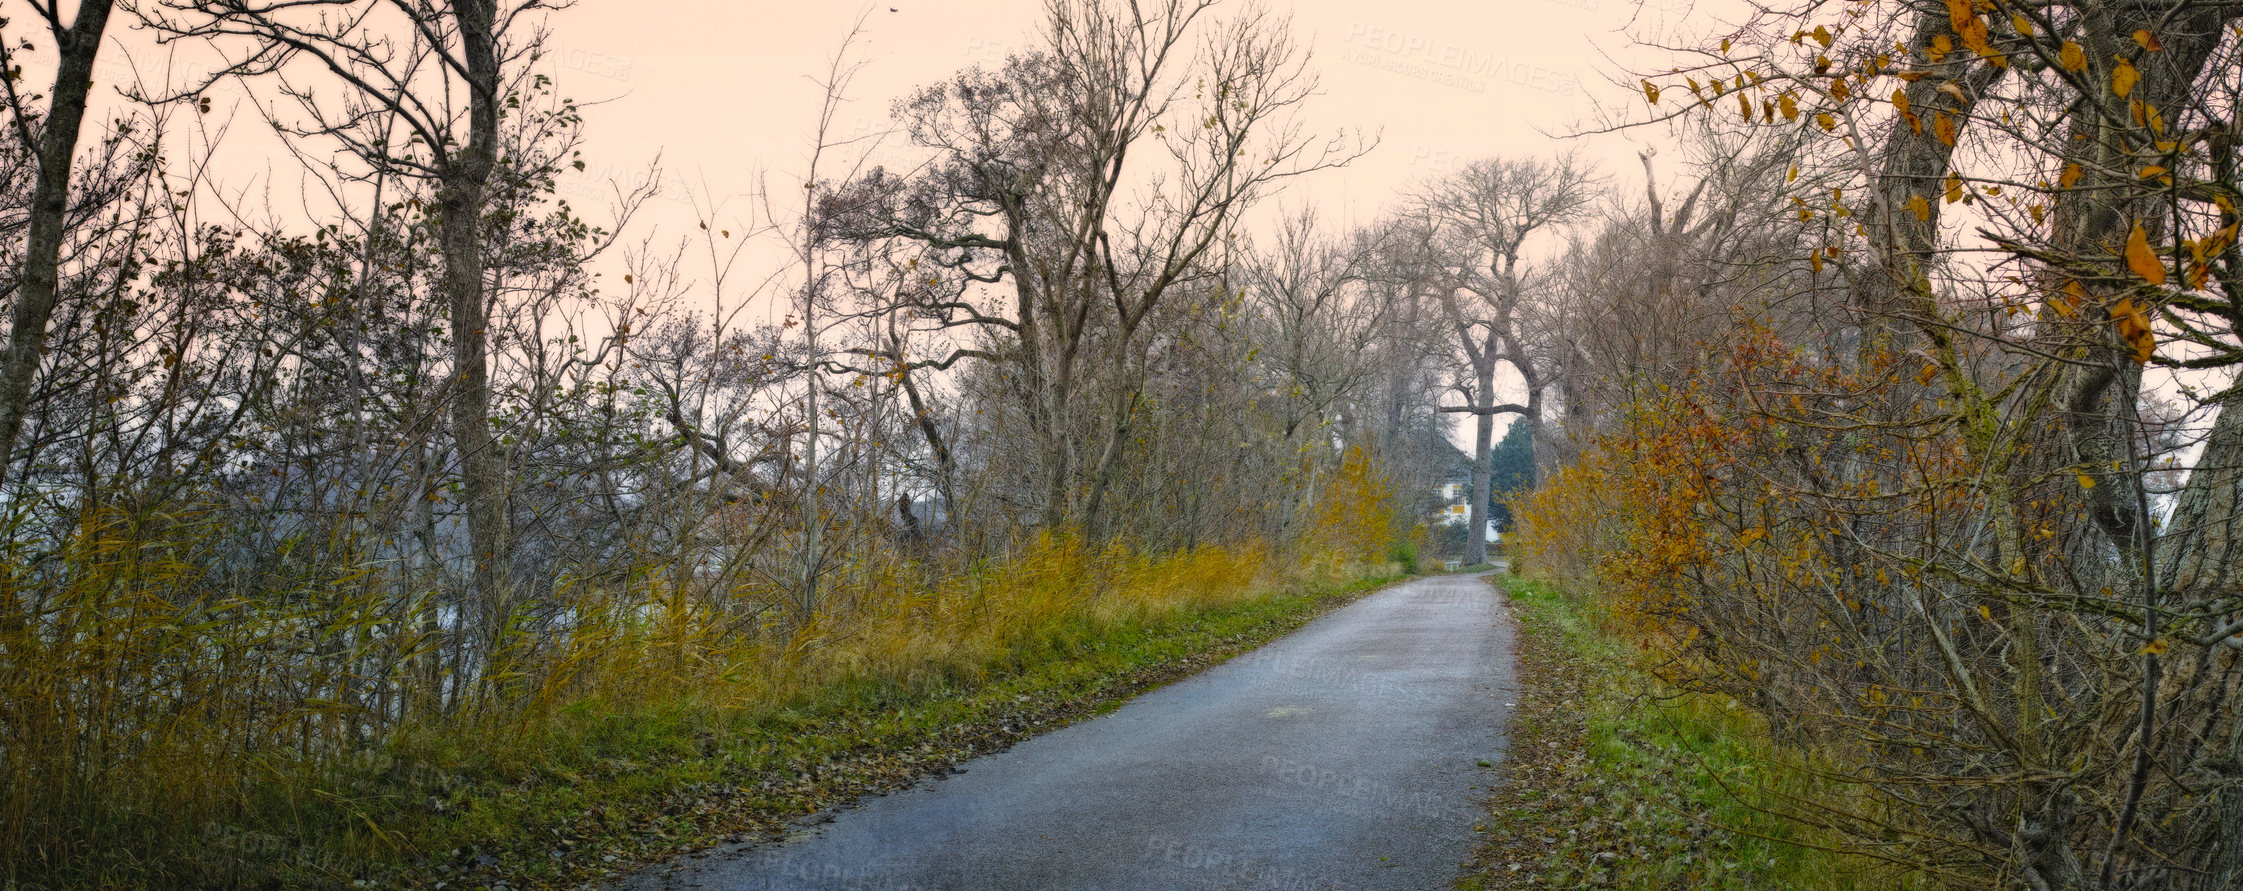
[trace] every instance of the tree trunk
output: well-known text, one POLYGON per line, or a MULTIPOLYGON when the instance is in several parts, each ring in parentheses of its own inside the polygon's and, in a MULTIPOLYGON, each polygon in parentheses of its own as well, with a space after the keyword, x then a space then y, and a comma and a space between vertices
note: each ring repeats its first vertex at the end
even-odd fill
POLYGON ((462 43, 470 102, 469 141, 448 163, 441 179, 439 236, 444 257, 444 287, 449 297, 454 370, 450 404, 452 430, 458 452, 468 520, 474 590, 486 655, 497 655, 509 612, 507 570, 509 540, 504 457, 490 427, 491 386, 488 363, 489 318, 484 289, 485 267, 480 222, 496 152, 500 72, 494 34, 494 0, 461 0, 454 7, 462 43))
POLYGON ((1471 499, 1468 512, 1468 526, 1463 561, 1467 565, 1476 565, 1487 561, 1486 533, 1492 484, 1490 462, 1494 416, 1494 374, 1493 347, 1491 343, 1486 360, 1475 363, 1477 376, 1474 408, 1475 440, 1471 470, 1471 499))
POLYGON ((2243 507, 2243 394, 2225 400, 2164 535, 2157 541, 2160 560, 2159 579, 2180 598, 2182 605, 2197 605, 2237 589, 2239 568, 2243 566, 2243 507))
POLYGON ((29 410, 30 393, 41 365, 49 323, 58 296, 60 253, 64 237, 72 169, 91 84, 92 71, 114 0, 84 0, 71 27, 58 36, 58 62, 52 97, 36 150, 39 167, 30 209, 29 230, 7 353, 0 363, 0 468, 11 461, 29 410))
MULTIPOLYGON (((2180 608, 2201 608, 2205 603, 2237 589, 2238 566, 2243 564, 2243 495, 2243 396, 2232 396, 2225 401, 2200 458, 2187 483, 2166 533, 2156 542, 2161 560, 2158 576, 2176 595, 2180 608)), ((2212 865, 2212 888, 2243 888, 2243 712, 2232 718, 2224 755, 2225 784, 2217 787, 2220 802, 2217 856, 2212 865)))
MULTIPOLYGON (((958 506, 954 488, 955 474, 955 459, 947 441, 941 433, 920 391, 907 370, 899 375, 916 425, 935 456, 938 476, 936 483, 945 525, 956 523, 958 506)), ((900 364, 902 352, 899 344, 893 351, 900 364)))

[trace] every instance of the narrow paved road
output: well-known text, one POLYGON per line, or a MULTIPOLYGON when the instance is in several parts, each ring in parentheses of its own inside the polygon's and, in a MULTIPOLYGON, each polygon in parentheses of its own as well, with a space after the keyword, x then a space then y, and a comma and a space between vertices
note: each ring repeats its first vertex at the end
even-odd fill
POLYGON ((863 802, 782 843, 722 848, 640 873, 620 886, 633 891, 698 888, 806 891, 1039 891, 1185 889, 1445 889, 1472 847, 1479 807, 1506 747, 1502 731, 1513 689, 1509 622, 1491 585, 1471 576, 1442 576, 1413 581, 1347 606, 1274 643, 1194 677, 1143 696, 1108 715, 1059 730, 966 764, 962 773, 863 802))

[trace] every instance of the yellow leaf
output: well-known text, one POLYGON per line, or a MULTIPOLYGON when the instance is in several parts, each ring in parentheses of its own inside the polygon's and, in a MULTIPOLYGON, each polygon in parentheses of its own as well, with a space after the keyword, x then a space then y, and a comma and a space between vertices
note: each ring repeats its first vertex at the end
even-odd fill
POLYGON ((1786 182, 1788 184, 1797 180, 1799 174, 1799 170, 1796 164, 1790 166, 1787 176, 1786 182))
POLYGON ((2146 29, 2133 32, 2133 39, 2147 51, 2156 52, 2162 50, 2162 44, 2156 36, 2146 29))
POLYGON ((1895 108, 1901 115, 1908 115, 1910 108, 1910 101, 1907 96, 1905 89, 1895 89, 1892 95, 1892 101, 1895 108))
POLYGON ((1850 90, 1844 78, 1840 77, 1832 82, 1830 89, 1832 97, 1842 102, 1850 98, 1850 90))
POLYGON ((1816 115, 1815 119, 1818 125, 1827 132, 1834 131, 1836 123, 1835 118, 1830 114, 1826 112, 1821 112, 1816 115))
POLYGON ((2166 270, 2161 261, 2148 243, 2146 233, 2141 224, 2135 223, 2125 245, 2125 258, 2130 270, 2153 286, 2162 286, 2166 279, 2166 270))
POLYGON ((2018 12, 2012 16, 2012 26, 2019 34, 2029 36, 2034 33, 2034 26, 2030 19, 2018 12))
POLYGON ((1969 0, 1946 0, 1952 27, 1966 46, 1998 67, 2005 65, 2005 58, 1991 46, 1987 24, 1978 17, 1969 0))
POLYGON ((1654 105, 1658 102, 1660 93, 1659 88, 1647 80, 1641 81, 1643 89, 1649 103, 1654 105))
POLYGON ((1824 26, 1818 25, 1814 30, 1811 35, 1822 47, 1827 48, 1832 46, 1834 38, 1830 31, 1824 26))
POLYGON ((1991 622, 1993 618, 1989 607, 1985 605, 1981 604, 1978 608, 1984 620, 1991 622))
POLYGON ((2076 316, 2077 310, 2086 297, 2084 287, 2078 280, 2069 280, 2059 292, 2051 295, 2050 305, 2059 314, 2068 318, 2076 316))
POLYGON ((2165 128, 2161 113, 2152 105, 2140 99, 2130 100, 2130 110, 2134 122, 2139 125, 2147 126, 2157 133, 2162 134, 2165 128))
POLYGON ((1950 14, 1950 25, 1960 35, 1969 30, 1974 23, 1983 29, 1983 24, 1978 22, 1971 0, 1946 0, 1946 7, 1950 14))
POLYGON ((1778 102, 1780 111, 1787 121, 1795 121, 1799 113, 1795 100, 1789 91, 1780 96, 1778 102))
POLYGON ((2121 336, 2131 347, 2134 360, 2145 365, 2155 354, 2155 336, 2146 313, 2130 299, 2120 299, 2111 310, 2114 325, 2121 336))
POLYGON ((1909 207, 1920 221, 1929 221, 1931 214, 1929 203, 1920 195, 1912 195, 1909 200, 1909 207))
POLYGON ((1934 122, 1935 135, 1944 145, 1953 146, 1956 142, 1956 130, 1954 119, 1943 111, 1936 115, 1934 122))
POLYGON ((1823 270, 1824 264, 1822 256, 1819 252, 1810 254, 1810 263, 1811 271, 1816 274, 1820 274, 1823 270))
POLYGON ((2140 650, 2140 654, 2149 655, 2157 655, 2166 652, 2169 648, 2169 642, 2165 639, 2161 638, 2150 642, 2140 650))
POLYGON ((1753 111, 1751 103, 1746 93, 1740 91, 1737 94, 1741 115, 1748 122, 1752 119, 1753 111))
POLYGON ((2066 41, 2060 47, 2058 62, 2064 69, 2076 73, 2083 71, 2086 66, 2084 51, 2078 43, 2071 41, 2066 41))
POLYGON ((2084 472, 2076 472, 2077 480, 2081 489, 2086 490, 2092 489, 2097 485, 2092 476, 2084 472))
POLYGON ((1958 175, 1950 173, 1947 178, 1945 184, 1944 198, 1947 203, 1955 203, 1963 199, 1964 193, 1964 187, 1958 175))
POLYGON ((2066 165, 2061 172, 2058 183, 2059 188, 2068 189, 2077 183, 2083 176, 2083 170, 2078 163, 2074 162, 2066 165))
POLYGON ((2168 173, 2168 168, 2156 165, 2151 165, 2141 169, 2137 174, 2144 179, 2148 179, 2168 173))
POLYGON ((2112 71, 2111 88, 2116 95, 2122 98, 2129 96, 2139 80, 2139 73, 2129 61, 2120 58, 2112 71))

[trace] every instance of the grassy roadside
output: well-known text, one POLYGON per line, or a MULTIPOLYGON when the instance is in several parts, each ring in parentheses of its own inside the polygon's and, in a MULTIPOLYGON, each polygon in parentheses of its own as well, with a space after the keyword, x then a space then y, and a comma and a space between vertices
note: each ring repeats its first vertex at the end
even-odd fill
POLYGON ((346 859, 259 838, 214 837, 215 850, 288 866, 288 885, 450 888, 578 888, 690 850, 767 836, 836 803, 902 786, 1045 731, 1110 710, 1129 698, 1254 648, 1393 580, 1376 577, 1352 583, 1301 586, 1268 595, 1140 618, 1104 622, 1079 616, 1008 652, 982 684, 855 683, 832 684, 782 708, 752 712, 702 708, 688 698, 578 720, 576 733, 546 741, 534 769, 478 769, 474 753, 429 752, 413 762, 463 765, 433 778, 407 769, 436 792, 425 802, 383 802, 385 833, 404 841, 392 852, 366 852, 346 859))
POLYGON ((1458 889, 1469 891, 1529 888, 1900 889, 1932 886, 1879 863, 1818 850, 1806 830, 1763 813, 1749 802, 1757 787, 1814 795, 1814 782, 1781 764, 1763 726, 1747 712, 1709 696, 1676 693, 1637 667, 1643 654, 1601 630, 1598 606, 1540 583, 1500 576, 1518 624, 1520 699, 1513 719, 1507 780, 1495 792, 1484 828, 1487 840, 1458 889))

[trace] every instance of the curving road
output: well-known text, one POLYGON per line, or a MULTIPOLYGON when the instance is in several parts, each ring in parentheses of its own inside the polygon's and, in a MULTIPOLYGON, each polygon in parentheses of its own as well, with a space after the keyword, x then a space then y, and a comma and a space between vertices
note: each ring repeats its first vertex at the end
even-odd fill
POLYGON ((745 891, 999 891, 1003 889, 1342 889, 1445 889, 1472 848, 1479 807, 1505 748, 1502 726, 1514 698, 1509 623, 1493 586, 1473 576, 1441 576, 1412 581, 1349 605, 1268 646, 1137 699, 1105 716, 1058 730, 964 765, 963 772, 836 811, 832 820, 780 843, 735 845, 641 872, 618 886, 623 889, 741 889, 745 891))

